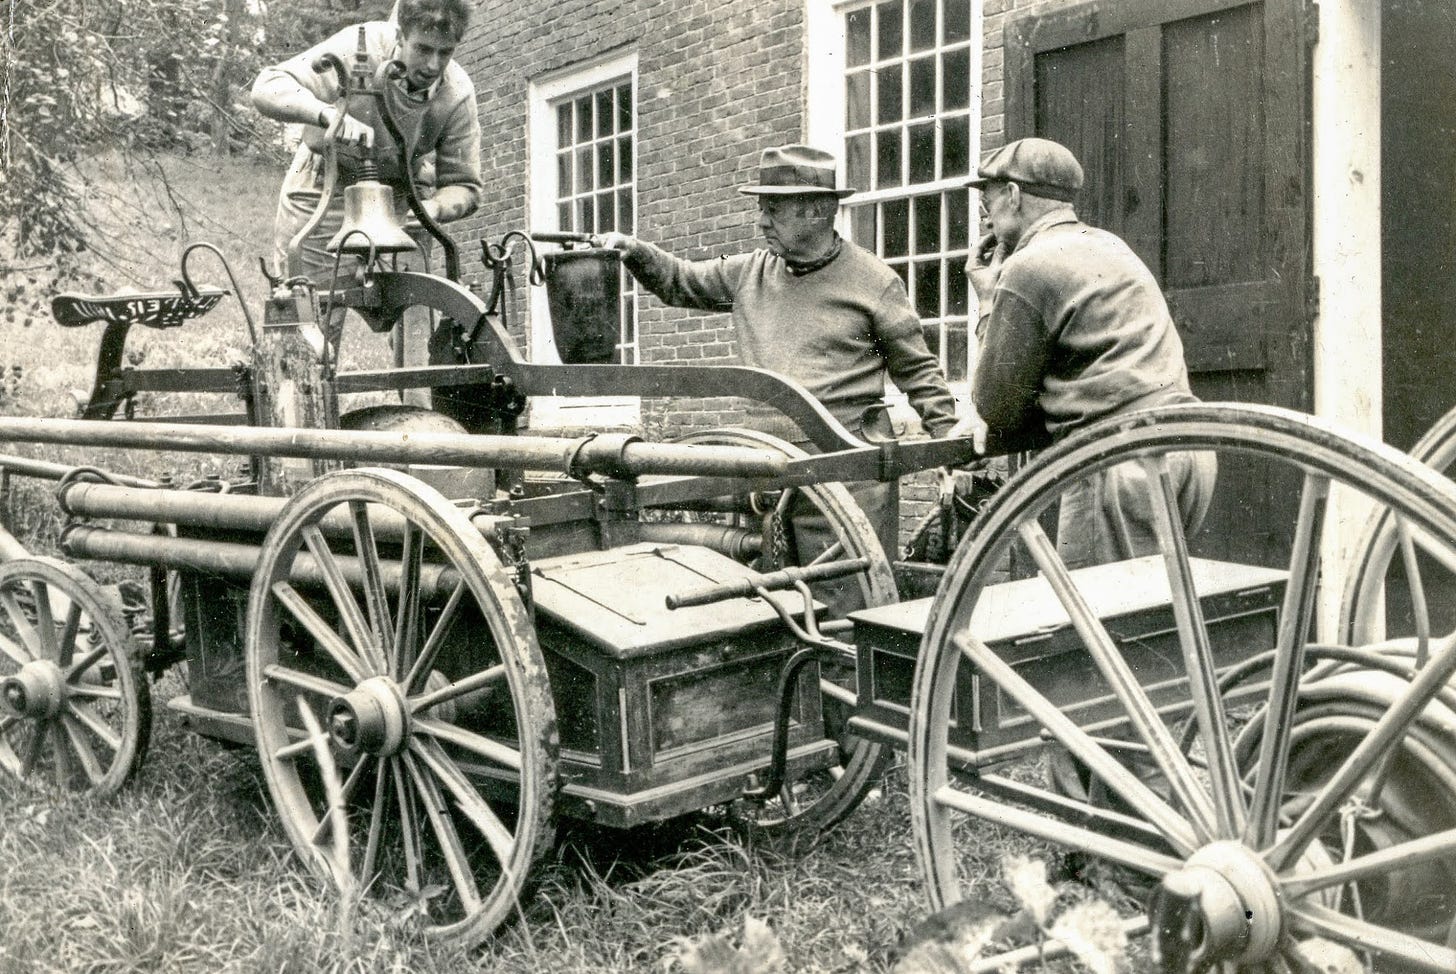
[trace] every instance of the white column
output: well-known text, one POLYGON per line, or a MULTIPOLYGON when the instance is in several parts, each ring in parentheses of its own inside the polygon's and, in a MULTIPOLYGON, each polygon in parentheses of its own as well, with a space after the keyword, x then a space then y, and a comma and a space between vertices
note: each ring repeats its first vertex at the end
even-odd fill
MULTIPOLYGON (((1381 222, 1381 139, 1380 4, 1364 0, 1320 0, 1319 40, 1312 53, 1313 93, 1312 197, 1313 213, 1313 272, 1318 278, 1319 313, 1313 327, 1314 412, 1344 426, 1378 439, 1382 433, 1381 222)), ((1326 637, 1332 635, 1344 582, 1343 564, 1356 539, 1367 512, 1347 496, 1336 495, 1331 499, 1330 522, 1338 528, 1327 533, 1323 554, 1324 572, 1317 632, 1326 637)))

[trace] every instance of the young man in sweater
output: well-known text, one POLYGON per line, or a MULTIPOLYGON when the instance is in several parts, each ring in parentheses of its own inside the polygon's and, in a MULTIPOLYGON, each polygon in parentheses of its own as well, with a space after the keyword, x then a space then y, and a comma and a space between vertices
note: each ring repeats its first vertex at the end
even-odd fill
MULTIPOLYGON (((333 70, 318 72, 313 67, 323 55, 332 55, 352 67, 362 40, 370 77, 387 60, 403 62, 404 76, 393 83, 390 105, 408 145, 409 162, 427 214, 440 224, 462 218, 476 210, 481 192, 480 152, 481 138, 474 87, 466 71, 451 59, 468 26, 471 5, 464 0, 399 0, 394 19, 348 27, 310 49, 260 72, 250 92, 254 106, 269 119, 305 125, 303 140, 284 178, 275 219, 275 256, 287 274, 306 274, 318 281, 333 270, 334 258, 324 247, 343 224, 343 188, 365 160, 374 162, 380 180, 393 188, 397 215, 405 222, 408 179, 400 165, 398 149, 387 133, 339 110, 339 78, 333 70), (323 219, 301 242, 293 266, 284 266, 288 245, 318 207, 325 178, 323 148, 331 140, 336 146, 340 181, 323 219)), ((354 264, 346 257, 340 271, 351 273, 354 264)), ((411 234, 421 243, 426 239, 422 231, 411 234)))
MULTIPOLYGON (((743 364, 777 372, 799 381, 854 435, 864 435, 882 417, 886 375, 904 392, 931 436, 943 435, 955 424, 954 401, 936 357, 928 349, 922 328, 899 277, 880 258, 838 235, 833 226, 840 200, 855 191, 837 187, 835 159, 831 154, 802 144, 763 150, 757 184, 739 188, 759 200, 759 227, 768 246, 749 253, 697 261, 681 260, 644 241, 615 233, 603 234, 600 245, 621 251, 625 266, 644 287, 671 306, 731 312, 743 364)), ((847 485, 870 519, 891 558, 897 553, 895 485, 866 482, 847 485)), ((757 416, 754 425, 809 447, 785 422, 757 416)))

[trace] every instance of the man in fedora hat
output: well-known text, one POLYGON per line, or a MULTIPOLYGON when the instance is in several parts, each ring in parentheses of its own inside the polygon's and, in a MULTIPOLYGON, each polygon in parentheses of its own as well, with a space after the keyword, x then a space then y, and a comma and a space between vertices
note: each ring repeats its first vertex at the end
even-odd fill
MULTIPOLYGON (((768 246, 750 253, 699 261, 681 260, 644 241, 615 233, 601 235, 600 245, 622 251, 624 265, 645 288, 672 306, 732 312, 742 362, 777 372, 799 381, 853 434, 871 434, 883 416, 886 375, 905 393, 930 435, 942 435, 955 424, 954 401, 936 357, 928 349, 922 328, 900 278, 876 255, 839 236, 833 227, 840 200, 855 190, 837 187, 835 157, 828 152, 798 144, 763 150, 757 183, 739 189, 759 201, 758 225, 768 246)), ((873 483, 849 485, 892 557, 896 549, 896 510, 894 484, 873 483)), ((807 446, 805 440, 771 422, 755 424, 807 446)))
MULTIPOLYGON (((1098 419, 1145 407, 1193 401, 1181 341, 1153 273, 1118 236, 1079 222, 1073 204, 1084 180, 1082 167, 1069 149, 1045 138, 1017 140, 986 154, 969 186, 979 189, 983 223, 990 228, 976 246, 965 268, 979 301, 978 350, 972 386, 973 413, 955 431, 963 435, 974 432, 982 449, 988 429, 1005 449, 1031 448, 1051 443, 1098 419)), ((1141 465, 1122 464, 1086 479, 1062 498, 1057 547, 1070 568, 1159 552, 1149 494, 1141 483, 1141 465)), ((1217 469, 1212 453, 1184 453, 1169 457, 1186 530, 1194 531, 1207 513, 1217 469)))

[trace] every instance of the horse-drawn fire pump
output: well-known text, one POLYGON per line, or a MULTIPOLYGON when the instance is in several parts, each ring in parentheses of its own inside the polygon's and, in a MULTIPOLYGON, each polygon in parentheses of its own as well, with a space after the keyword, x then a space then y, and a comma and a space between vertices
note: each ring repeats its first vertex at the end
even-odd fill
MULTIPOLYGON (((245 367, 148 370, 123 365, 131 327, 177 325, 217 304, 226 292, 192 285, 184 253, 180 288, 167 295, 57 298, 61 324, 104 323, 95 388, 79 419, 0 418, 0 441, 225 454, 245 459, 238 477, 180 486, 8 455, 6 474, 57 479, 66 560, 34 556, 0 531, 0 767, 22 782, 102 795, 120 789, 144 760, 152 707, 149 677, 183 663, 186 692, 165 703, 201 735, 256 748, 275 808, 300 858, 346 890, 441 889, 425 903, 431 934, 478 943, 509 918, 561 815, 619 828, 721 805, 748 829, 811 836, 840 822, 876 782, 892 749, 906 749, 916 847, 934 909, 962 897, 959 862, 985 819, 1091 854, 1152 878, 1149 912, 1128 925, 1151 930, 1163 970, 1302 970, 1298 944, 1314 936, 1346 944, 1378 970, 1456 971, 1456 634, 1435 591, 1456 572, 1456 486, 1417 459, 1292 411, 1225 403, 1130 413, 1081 432, 1030 461, 985 505, 927 598, 899 602, 894 564, 841 483, 891 478, 973 459, 968 441, 860 442, 792 381, 750 368, 530 363, 503 326, 500 301, 462 284, 449 238, 445 276, 385 269, 378 241, 402 237, 363 209, 334 247, 364 260, 353 278, 321 290, 305 279, 277 280, 245 367), (518 431, 518 418, 533 396, 739 396, 774 406, 818 446, 813 455, 751 430, 721 430, 660 443, 617 432, 553 438, 518 431), (1121 463, 1137 469, 1160 517, 1160 555, 1069 571, 1045 525, 1077 479, 1121 463), (1165 462, 1180 450, 1219 455, 1219 505, 1236 512, 1247 490, 1289 491, 1293 515, 1241 550, 1183 533, 1165 462), (382 336, 420 306, 436 315, 427 365, 350 373, 337 366, 337 310, 346 307, 382 336), (142 565, 151 580, 148 621, 138 633, 78 562, 142 565), (229 421, 136 416, 138 394, 151 390, 212 391, 241 403, 229 421), (1001 769, 1049 743, 1063 753, 1062 775, 1043 787, 1001 769), (393 403, 340 412, 341 395, 429 390, 432 408, 393 403)), ((563 280, 612 256, 589 248, 552 256, 563 280)), ((1446 424, 1417 453, 1444 468, 1456 442, 1446 424)), ((552 294, 559 327, 579 298, 570 289, 552 294)), ((486 251, 499 275, 510 258, 506 245, 486 251)))

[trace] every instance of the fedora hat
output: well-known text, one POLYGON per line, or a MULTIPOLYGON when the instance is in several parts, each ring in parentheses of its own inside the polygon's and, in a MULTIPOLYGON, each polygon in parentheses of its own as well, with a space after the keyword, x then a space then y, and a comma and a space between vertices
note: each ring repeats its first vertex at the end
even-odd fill
POLYGON ((1025 192, 1045 198, 1066 202, 1075 201, 1084 181, 1083 169, 1069 149, 1057 142, 1041 138, 1023 138, 1009 143, 988 153, 979 164, 976 178, 970 180, 964 185, 979 189, 991 182, 1013 182, 1021 186, 1025 192))
POLYGON ((793 144, 763 150, 760 161, 758 184, 738 188, 740 193, 751 195, 800 195, 826 193, 843 199, 857 190, 836 187, 837 162, 831 153, 805 145, 793 144))

